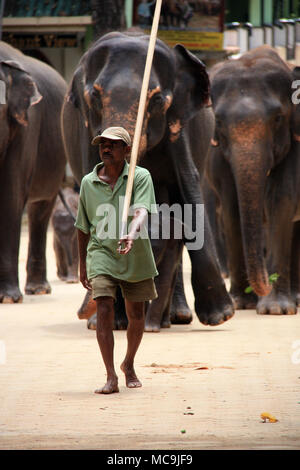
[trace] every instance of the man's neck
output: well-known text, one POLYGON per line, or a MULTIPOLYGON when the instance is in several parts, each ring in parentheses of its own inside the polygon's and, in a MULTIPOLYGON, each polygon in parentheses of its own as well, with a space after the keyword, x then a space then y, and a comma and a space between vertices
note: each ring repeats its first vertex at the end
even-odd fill
POLYGON ((105 164, 105 162, 98 171, 98 176, 99 178, 107 183, 113 188, 124 168, 125 163, 125 159, 124 161, 117 164, 105 164))

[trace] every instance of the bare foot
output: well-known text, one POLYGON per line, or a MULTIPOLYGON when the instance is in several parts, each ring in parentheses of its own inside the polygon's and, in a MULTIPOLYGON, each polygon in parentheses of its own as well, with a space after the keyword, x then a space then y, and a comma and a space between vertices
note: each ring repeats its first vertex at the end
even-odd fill
POLYGON ((117 378, 115 379, 116 378, 107 380, 107 383, 102 388, 98 389, 95 390, 95 393, 100 394, 105 394, 118 393, 119 391, 118 384, 118 380, 117 378))
POLYGON ((137 377, 133 368, 130 368, 126 367, 124 363, 120 366, 120 367, 123 372, 124 372, 126 381, 126 386, 129 388, 137 388, 142 387, 142 384, 137 377))

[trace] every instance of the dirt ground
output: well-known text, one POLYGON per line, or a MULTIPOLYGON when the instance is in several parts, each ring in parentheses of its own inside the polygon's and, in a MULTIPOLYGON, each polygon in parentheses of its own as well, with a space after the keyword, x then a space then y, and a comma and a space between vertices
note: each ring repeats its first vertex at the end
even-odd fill
MULTIPOLYGON (((87 329, 85 320, 80 321, 76 314, 85 292, 80 284, 68 285, 57 279, 54 253, 52 247, 52 234, 50 229, 47 246, 48 279, 52 287, 52 294, 45 296, 25 296, 22 304, 0 305, 0 449, 201 449, 300 449, 300 316, 259 316, 253 311, 237 311, 233 318, 219 327, 208 327, 201 324, 195 315, 191 325, 176 325, 157 334, 145 333, 136 361, 136 371, 143 384, 141 389, 126 389, 121 370, 119 376, 120 393, 107 396, 94 394, 95 389, 104 384, 105 374, 94 332, 87 329), (260 417, 263 412, 271 413, 279 421, 264 423, 260 417)), ((126 331, 115 331, 115 359, 118 370, 126 350, 126 331)), ((20 258, 20 285, 24 289, 27 246, 27 229, 23 227, 20 258)), ((187 297, 193 308, 193 296, 189 282, 190 267, 188 258, 185 254, 184 265, 187 297)))

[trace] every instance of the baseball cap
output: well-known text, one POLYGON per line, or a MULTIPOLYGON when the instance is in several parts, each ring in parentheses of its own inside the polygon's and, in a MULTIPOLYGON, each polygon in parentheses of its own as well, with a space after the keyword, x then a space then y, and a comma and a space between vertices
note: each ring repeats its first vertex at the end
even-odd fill
POLYGON ((105 138, 115 140, 121 140, 126 143, 126 145, 130 146, 131 144, 131 139, 129 133, 122 127, 110 127, 106 129, 102 132, 102 133, 94 137, 92 141, 92 145, 99 145, 101 141, 101 138, 105 138))

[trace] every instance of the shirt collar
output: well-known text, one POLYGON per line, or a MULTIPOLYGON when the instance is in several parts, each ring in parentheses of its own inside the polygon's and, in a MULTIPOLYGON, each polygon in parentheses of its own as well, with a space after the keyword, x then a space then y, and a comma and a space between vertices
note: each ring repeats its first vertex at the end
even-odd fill
MULTIPOLYGON (((94 168, 92 172, 92 181, 94 182, 101 183, 101 181, 98 176, 98 172, 100 168, 104 166, 104 164, 103 162, 99 162, 94 168)), ((125 177, 128 178, 129 165, 127 161, 125 159, 125 163, 122 172, 119 177, 120 178, 121 176, 124 180, 125 177)))

